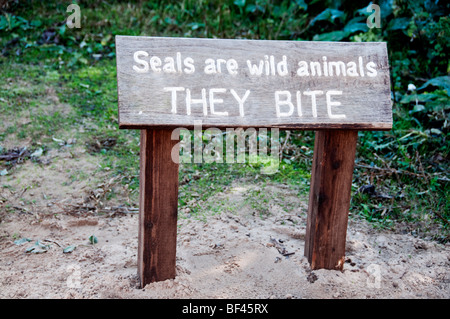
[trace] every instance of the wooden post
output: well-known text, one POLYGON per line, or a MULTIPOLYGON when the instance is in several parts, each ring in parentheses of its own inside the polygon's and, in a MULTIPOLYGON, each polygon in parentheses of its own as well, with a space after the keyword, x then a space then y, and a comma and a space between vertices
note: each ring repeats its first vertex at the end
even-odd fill
MULTIPOLYGON (((177 216, 178 198, 178 163, 173 161, 171 156, 173 147, 176 147, 177 140, 171 140, 172 129, 142 129, 141 133, 140 148, 140 195, 139 226, 138 267, 141 288, 149 283, 174 278, 176 274, 175 268, 176 256, 177 216)), ((178 157, 178 152, 173 152, 178 157)))
POLYGON ((305 255, 308 259, 312 269, 331 269, 342 270, 344 264, 346 235, 349 209, 350 208, 351 188, 358 132, 350 130, 326 130, 324 131, 316 131, 309 201, 308 215, 305 245, 305 255))
POLYGON ((176 152, 176 140, 172 141, 170 130, 183 127, 190 129, 199 120, 203 128, 275 128, 289 130, 317 130, 316 136, 305 249, 305 253, 313 268, 343 269, 346 234, 352 177, 358 130, 390 130, 392 126, 392 109, 388 55, 386 42, 363 43, 213 39, 124 36, 117 35, 116 49, 119 119, 119 129, 141 129, 141 170, 138 269, 142 287, 151 282, 175 277, 178 165, 170 156, 176 152))

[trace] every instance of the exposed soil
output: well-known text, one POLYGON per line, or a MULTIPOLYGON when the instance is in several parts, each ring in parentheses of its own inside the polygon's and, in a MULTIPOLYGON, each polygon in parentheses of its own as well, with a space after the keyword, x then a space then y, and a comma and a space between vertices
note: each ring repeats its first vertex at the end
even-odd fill
MULTIPOLYGON (((306 201, 297 196, 295 191, 284 185, 265 185, 264 189, 272 198, 263 215, 250 206, 247 200, 248 191, 263 186, 236 181, 232 187, 209 199, 210 203, 225 203, 210 211, 205 209, 202 216, 190 216, 189 211, 180 211, 177 245, 177 275, 175 279, 150 284, 139 290, 137 275, 138 215, 135 210, 127 210, 122 205, 130 202, 128 190, 103 173, 95 173, 98 166, 95 158, 84 152, 62 150, 50 151, 40 159, 41 164, 29 160, 21 164, 0 179, 0 298, 450 298, 450 246, 417 238, 410 235, 373 229, 367 222, 351 218, 349 222, 344 271, 311 270, 304 254, 304 241, 306 225, 306 201), (104 194, 114 187, 117 195, 108 201, 104 194), (93 235, 99 240, 96 244, 89 243, 88 238, 93 235), (77 246, 72 252, 64 253, 63 249, 69 246, 77 246), (31 250, 37 239, 41 246, 31 250), (19 245, 20 238, 31 239, 19 245), (85 174, 83 179, 74 177, 81 173, 85 174)), ((205 203, 199 203, 204 207, 210 207, 205 203)))

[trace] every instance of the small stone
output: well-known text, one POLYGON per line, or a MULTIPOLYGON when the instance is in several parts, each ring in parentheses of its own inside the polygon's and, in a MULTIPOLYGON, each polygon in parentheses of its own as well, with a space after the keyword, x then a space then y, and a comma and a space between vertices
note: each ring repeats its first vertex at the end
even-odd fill
POLYGON ((311 283, 314 283, 318 278, 316 274, 312 272, 307 276, 307 281, 311 283))

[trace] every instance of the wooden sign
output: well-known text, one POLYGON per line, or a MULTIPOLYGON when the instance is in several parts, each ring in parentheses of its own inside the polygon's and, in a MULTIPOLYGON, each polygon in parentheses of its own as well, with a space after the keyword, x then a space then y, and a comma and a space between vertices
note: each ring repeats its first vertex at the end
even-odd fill
POLYGON ((202 39, 116 36, 119 113, 119 128, 168 127, 192 127, 195 120, 201 120, 204 127, 276 127, 286 129, 330 129, 389 130, 392 124, 389 71, 386 43, 349 43, 281 41, 202 39))
POLYGON ((199 120, 204 128, 243 128, 256 127, 288 129, 316 130, 304 254, 308 259, 312 269, 324 268, 343 270, 348 213, 350 207, 352 176, 357 142, 358 130, 389 130, 392 126, 389 67, 385 43, 353 43, 241 40, 198 39, 116 36, 116 49, 120 128, 141 129, 140 154, 140 200, 138 272, 142 287, 151 282, 175 278, 178 193, 178 160, 173 158, 179 154, 177 141, 173 134, 175 128, 193 128, 199 120))

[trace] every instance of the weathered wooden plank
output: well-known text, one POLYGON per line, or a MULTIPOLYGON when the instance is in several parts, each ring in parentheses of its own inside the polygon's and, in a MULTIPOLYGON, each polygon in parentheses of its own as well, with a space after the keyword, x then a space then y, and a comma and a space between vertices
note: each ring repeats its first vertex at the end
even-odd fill
POLYGON ((116 36, 116 50, 120 128, 171 127, 183 127, 192 128, 195 120, 202 120, 202 127, 277 127, 283 129, 328 129, 389 130, 392 125, 392 111, 390 93, 389 67, 385 43, 360 43, 326 42, 246 40, 200 39, 116 36))
POLYGON ((306 235, 305 242, 305 252, 312 269, 333 269, 342 270, 344 263, 346 235, 351 193, 352 178, 357 140, 357 131, 338 131, 317 131, 316 134, 311 181, 306 235))
POLYGON ((138 272, 140 279, 140 283, 142 287, 149 283, 174 278, 175 274, 177 218, 178 196, 178 164, 172 160, 171 155, 177 156, 178 152, 171 153, 177 142, 171 140, 172 130, 164 130, 148 129, 141 131, 140 152, 140 195, 138 265, 138 272))

